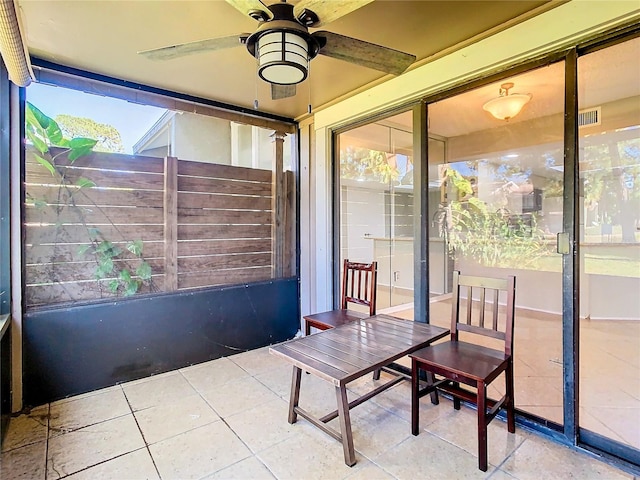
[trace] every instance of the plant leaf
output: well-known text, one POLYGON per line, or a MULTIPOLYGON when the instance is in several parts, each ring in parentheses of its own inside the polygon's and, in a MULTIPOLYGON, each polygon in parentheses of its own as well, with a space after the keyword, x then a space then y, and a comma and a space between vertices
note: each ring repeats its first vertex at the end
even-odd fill
POLYGON ((151 279, 152 275, 152 270, 150 265, 145 261, 143 261, 136 270, 136 275, 140 277, 143 281, 147 281, 151 279))
POLYGON ((134 295, 137 291, 139 287, 140 283, 136 280, 132 280, 128 282, 127 282, 125 286, 125 290, 123 294, 125 296, 129 296, 134 295))
POLYGON ((129 251, 133 254, 137 256, 141 256, 142 255, 143 247, 143 243, 141 240, 137 240, 132 242, 127 245, 127 250, 129 251))
POLYGON ((52 176, 55 176, 56 171, 55 168, 50 161, 38 155, 35 155, 36 161, 43 166, 50 172, 52 176))
POLYGON ((49 151, 47 144, 33 131, 27 128, 26 133, 27 137, 38 151, 43 154, 49 151))
POLYGON ((91 244, 86 244, 88 245, 83 245, 78 248, 78 253, 79 255, 83 255, 87 253, 88 251, 92 246, 91 244))
POLYGON ((93 148, 97 144, 97 140, 88 138, 80 137, 70 139, 69 146, 72 150, 84 148, 93 148))
POLYGON ((119 286, 119 281, 114 279, 115 280, 111 280, 108 285, 110 291, 115 294, 116 293, 117 293, 119 286))
POLYGON ((49 119, 49 124, 46 128, 46 132, 47 136, 51 143, 51 144, 61 146, 61 142, 64 142, 63 134, 58 124, 53 119, 49 119))
POLYGON ((76 185, 81 188, 89 188, 97 186, 94 182, 84 177, 80 177, 76 182, 76 185))
POLYGON ((132 279, 130 272, 126 269, 124 269, 120 271, 119 278, 124 282, 130 282, 132 279))
POLYGON ((26 109, 26 119, 31 123, 35 123, 43 129, 47 129, 51 121, 51 118, 42 113, 39 109, 29 102, 27 102, 26 109))

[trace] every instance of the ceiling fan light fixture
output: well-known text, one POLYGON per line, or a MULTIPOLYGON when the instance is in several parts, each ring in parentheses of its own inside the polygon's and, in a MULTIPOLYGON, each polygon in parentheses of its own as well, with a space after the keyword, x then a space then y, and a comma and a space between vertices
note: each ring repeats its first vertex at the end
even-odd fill
POLYGON ((272 84, 287 85, 297 84, 305 80, 308 74, 309 56, 309 45, 306 39, 295 32, 283 30, 265 32, 257 41, 258 74, 264 80, 272 84))
POLYGON ((501 85, 499 92, 499 97, 490 100, 483 105, 483 109, 493 115, 496 119, 503 120, 508 120, 519 114, 522 109, 532 98, 530 94, 509 94, 509 90, 515 85, 510 82, 501 85))

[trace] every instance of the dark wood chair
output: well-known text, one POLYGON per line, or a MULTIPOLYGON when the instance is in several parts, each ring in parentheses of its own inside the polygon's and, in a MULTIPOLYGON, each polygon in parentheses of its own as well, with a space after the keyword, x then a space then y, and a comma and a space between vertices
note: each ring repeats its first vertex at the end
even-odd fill
MULTIPOLYGON (((462 275, 454 271, 452 300, 451 335, 450 341, 425 348, 411 354, 412 364, 412 434, 419 435, 419 397, 440 390, 452 395, 455 409, 460 410, 460 399, 477 404, 478 420, 478 445, 479 469, 487 472, 487 427, 501 408, 506 409, 508 432, 515 433, 513 362, 513 341, 515 286, 515 277, 509 276, 506 280, 462 275), (504 371, 506 384, 505 395, 498 401, 487 399, 486 392, 488 385, 499 376, 504 371), (493 339, 482 343, 495 342, 501 349, 486 346, 466 340, 478 340, 482 337, 493 339), (427 386, 420 387, 420 370, 427 372, 427 386), (506 307, 498 305, 500 292, 506 297, 506 307), (476 388, 475 392, 460 386, 461 383, 476 388), (462 331, 464 342, 459 338, 462 331), (467 296, 461 297, 464 289, 467 296)), ((431 398, 433 403, 438 404, 437 394, 431 398)))
POLYGON ((311 315, 304 316, 305 330, 305 335, 309 335, 312 327, 321 330, 325 330, 365 317, 375 315, 376 307, 377 262, 363 263, 351 262, 345 258, 343 265, 341 306, 339 310, 335 310, 311 315), (368 307, 368 314, 348 309, 349 304, 359 305, 368 307))

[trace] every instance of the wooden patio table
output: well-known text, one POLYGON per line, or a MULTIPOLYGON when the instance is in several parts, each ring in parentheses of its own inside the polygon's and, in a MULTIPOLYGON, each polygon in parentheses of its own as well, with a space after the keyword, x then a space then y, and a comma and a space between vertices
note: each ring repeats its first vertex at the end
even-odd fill
POLYGON ((293 364, 293 371, 288 420, 291 424, 295 423, 298 414, 343 444, 345 463, 349 466, 356 464, 349 410, 407 378, 400 374, 391 380, 350 402, 347 397, 346 384, 386 365, 449 334, 448 329, 417 322, 399 319, 391 316, 380 314, 359 319, 326 331, 288 341, 270 348, 270 353, 281 357, 293 364), (306 371, 332 383, 335 387, 338 409, 319 418, 315 417, 298 405, 302 371, 306 371), (340 432, 326 424, 339 416, 340 432))

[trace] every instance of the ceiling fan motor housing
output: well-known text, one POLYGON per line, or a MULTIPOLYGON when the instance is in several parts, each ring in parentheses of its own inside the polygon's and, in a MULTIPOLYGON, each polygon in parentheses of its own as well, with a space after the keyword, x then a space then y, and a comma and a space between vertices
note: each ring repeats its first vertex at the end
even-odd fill
POLYGON ((293 13, 293 5, 286 3, 276 3, 268 7, 273 14, 273 20, 263 21, 256 31, 247 38, 246 45, 249 52, 259 60, 258 74, 264 80, 273 84, 288 85, 300 83, 305 80, 308 74, 308 67, 309 61, 316 56, 320 48, 318 41, 308 32, 308 28, 296 20, 293 13))

